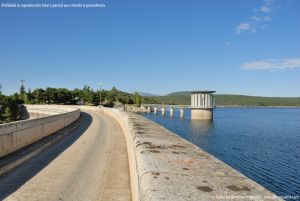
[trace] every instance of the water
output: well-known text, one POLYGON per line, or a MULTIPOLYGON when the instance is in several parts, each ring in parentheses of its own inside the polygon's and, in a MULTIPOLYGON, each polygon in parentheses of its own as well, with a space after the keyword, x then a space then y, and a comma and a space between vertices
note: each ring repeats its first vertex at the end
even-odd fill
POLYGON ((185 119, 180 119, 178 110, 175 115, 172 119, 167 112, 165 116, 158 114, 141 114, 145 117, 165 127, 203 149, 259 183, 278 195, 283 196, 289 195, 300 196, 300 108, 216 108, 214 111, 214 121, 190 120, 190 110, 185 110, 185 119))

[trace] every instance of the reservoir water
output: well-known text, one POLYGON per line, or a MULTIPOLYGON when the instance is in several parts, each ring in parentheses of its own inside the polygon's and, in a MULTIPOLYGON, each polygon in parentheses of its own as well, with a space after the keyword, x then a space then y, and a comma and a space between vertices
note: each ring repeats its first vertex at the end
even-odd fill
POLYGON ((185 110, 185 118, 181 119, 177 110, 172 119, 167 112, 164 117, 160 113, 140 114, 145 117, 163 126, 196 145, 205 150, 227 164, 236 169, 278 195, 283 196, 295 196, 296 200, 300 200, 300 170, 300 108, 216 108, 214 111, 214 121, 190 120, 190 110, 185 110))

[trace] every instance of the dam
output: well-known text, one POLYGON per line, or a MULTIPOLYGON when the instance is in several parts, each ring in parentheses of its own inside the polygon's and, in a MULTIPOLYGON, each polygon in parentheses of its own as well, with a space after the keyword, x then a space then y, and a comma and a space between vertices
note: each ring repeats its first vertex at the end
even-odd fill
MULTIPOLYGON (((7 187, 1 185, 2 197, 7 199, 24 197, 31 198, 34 189, 35 195, 50 199, 67 198, 89 198, 93 200, 95 195, 99 193, 95 187, 101 186, 102 196, 108 199, 112 197, 124 200, 214 200, 225 198, 232 198, 238 200, 250 200, 254 197, 258 200, 270 199, 275 200, 281 200, 281 198, 239 172, 219 160, 202 149, 185 140, 169 130, 137 114, 103 107, 83 106, 71 106, 72 110, 80 109, 85 123, 69 133, 70 138, 77 136, 69 146, 53 159, 47 162, 48 165, 40 169, 40 173, 35 176, 28 182, 23 184, 13 193, 6 192, 7 187), (63 194, 59 194, 60 190, 56 186, 63 188, 68 177, 73 171, 85 176, 76 181, 77 176, 70 176, 70 192, 65 189, 63 194), (99 165, 100 175, 94 175, 95 171, 94 167, 99 165), (52 178, 51 182, 44 185, 45 177, 52 178), (78 187, 85 185, 86 190, 84 194, 78 187), (100 132, 96 132, 102 125, 108 125, 100 132), (95 142, 106 142, 98 147, 95 142), (113 154, 106 154, 106 149, 111 150, 113 154), (118 136, 111 138, 113 133, 118 133, 118 136), (93 164, 101 160, 104 164, 93 164), (77 157, 83 160, 77 162, 77 157), (124 178, 124 183, 118 180, 124 178), (119 170, 126 170, 126 165, 128 172, 119 170), (94 121, 88 120, 92 117, 94 121), (111 161, 106 165, 106 161, 111 161), (117 186, 121 182, 122 186, 117 186), (127 181, 129 186, 125 185, 127 181)), ((8 172, 8 176, 1 179, 6 183, 13 180, 8 172)), ((20 171, 11 169, 12 173, 20 171)), ((47 149, 42 153, 47 154, 47 149)))

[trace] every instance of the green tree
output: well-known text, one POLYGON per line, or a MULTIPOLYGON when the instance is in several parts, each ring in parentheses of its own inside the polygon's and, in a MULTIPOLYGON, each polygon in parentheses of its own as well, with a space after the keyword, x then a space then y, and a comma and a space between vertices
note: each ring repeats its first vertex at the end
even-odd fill
POLYGON ((82 90, 82 100, 87 103, 91 104, 94 103, 94 97, 93 90, 88 86, 86 84, 82 90))
POLYGON ((7 123, 12 121, 12 113, 10 107, 6 107, 4 114, 2 116, 4 117, 4 121, 7 122, 7 123))
POLYGON ((10 97, 16 102, 18 103, 16 104, 21 104, 24 102, 19 99, 20 95, 17 93, 15 93, 10 97))
POLYGON ((58 88, 60 89, 56 89, 55 94, 55 102, 58 103, 69 104, 72 100, 72 94, 68 89, 62 88, 58 88))
POLYGON ((135 102, 136 106, 140 107, 138 106, 141 106, 142 102, 142 95, 141 97, 138 93, 134 93, 134 104, 135 102))
POLYGON ((56 89, 54 88, 47 87, 45 91, 45 99, 46 103, 54 103, 56 98, 55 95, 55 93, 56 89))
POLYGON ((82 100, 83 95, 82 94, 82 90, 81 90, 77 88, 76 88, 71 92, 72 94, 72 101, 70 101, 74 104, 78 103, 76 102, 82 100))
POLYGON ((46 101, 46 99, 45 90, 44 90, 40 88, 36 89, 31 93, 34 95, 35 99, 35 103, 41 104, 39 103, 45 103, 46 101))
POLYGON ((4 118, 5 122, 7 122, 7 123, 12 121, 12 113, 9 107, 6 107, 5 110, 4 114, 2 115, 4 118))
POLYGON ((116 97, 117 101, 121 102, 123 104, 128 104, 130 99, 128 95, 127 97, 127 95, 122 93, 118 93, 116 97))
POLYGON ((26 95, 27 95, 27 102, 25 103, 30 103, 30 104, 34 103, 34 97, 31 91, 31 89, 28 89, 28 91, 26 95))
POLYGON ((6 123, 17 120, 20 118, 20 114, 18 102, 15 100, 11 97, 1 95, 0 98, 0 121, 2 122, 6 122, 6 123))
POLYGON ((108 91, 107 95, 103 104, 105 106, 109 107, 113 107, 114 103, 116 99, 116 94, 113 94, 115 93, 111 90, 112 91, 108 91))
POLYGON ((26 97, 26 93, 25 88, 23 84, 21 84, 20 88, 19 99, 24 102, 25 102, 26 97))

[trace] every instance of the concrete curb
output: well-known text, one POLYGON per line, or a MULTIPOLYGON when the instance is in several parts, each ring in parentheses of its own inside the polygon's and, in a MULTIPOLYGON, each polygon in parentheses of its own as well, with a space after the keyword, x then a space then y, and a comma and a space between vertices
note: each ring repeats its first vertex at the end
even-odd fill
POLYGON ((6 164, 0 165, 0 176, 4 175, 23 163, 37 155, 52 145, 56 143, 76 129, 82 122, 84 117, 80 116, 76 121, 59 131, 55 133, 48 137, 48 139, 43 138, 40 140, 30 145, 29 146, 17 151, 15 154, 14 152, 12 157, 11 155, 6 156, 2 159, 0 160, 9 160, 11 161, 6 164), (43 144, 39 144, 44 140, 48 141, 43 144), (30 150, 28 152, 28 149, 32 149, 30 150))

